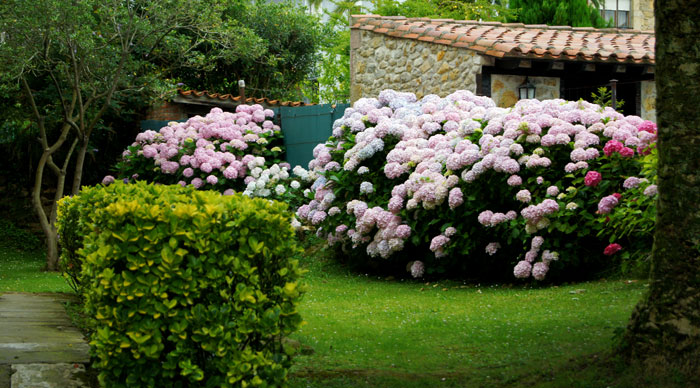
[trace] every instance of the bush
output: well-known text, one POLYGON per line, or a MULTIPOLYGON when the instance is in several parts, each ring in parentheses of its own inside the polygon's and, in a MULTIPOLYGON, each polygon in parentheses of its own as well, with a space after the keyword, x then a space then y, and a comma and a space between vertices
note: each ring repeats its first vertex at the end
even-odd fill
POLYGON ((8 249, 12 249, 20 251, 33 252, 41 249, 42 245, 41 241, 33 234, 25 230, 18 227, 10 221, 5 219, 0 219, 0 247, 8 249))
POLYGON ((63 276, 71 287, 78 295, 82 295, 82 284, 80 277, 83 265, 83 260, 79 253, 84 244, 84 238, 89 232, 89 225, 84 222, 89 220, 90 213, 93 209, 93 205, 89 201, 88 197, 96 192, 93 190, 83 189, 83 196, 64 197, 57 203, 57 217, 56 224, 60 247, 59 268, 63 276))
POLYGON ((117 183, 106 187, 85 188, 80 196, 71 200, 92 204, 94 210, 79 222, 89 226, 83 249, 78 251, 84 262, 81 279, 84 284, 87 314, 95 318, 97 326, 90 342, 101 384, 109 387, 142 386, 181 387, 199 385, 209 387, 280 386, 285 384, 290 357, 282 348, 281 338, 299 328, 301 319, 295 308, 303 288, 298 284, 300 273, 297 262, 288 258, 298 252, 285 205, 261 199, 251 199, 240 195, 226 196, 210 191, 197 191, 190 187, 117 183))
MULTIPOLYGON (((225 192, 242 191, 250 181, 255 179, 254 173, 278 163, 287 170, 290 166, 283 162, 284 153, 282 135, 279 127, 269 120, 274 115, 272 110, 265 110, 259 105, 239 105, 236 109, 236 113, 224 112, 219 108, 215 108, 204 117, 195 116, 183 123, 172 122, 158 132, 148 130, 137 135, 136 140, 123 154, 122 161, 117 164, 118 178, 127 181, 139 180, 167 184, 193 185, 194 187, 225 192)), ((102 181, 106 184, 111 183, 115 178, 108 176, 102 181)))
POLYGON ((315 227, 330 244, 339 247, 352 262, 371 267, 408 268, 413 276, 444 273, 481 279, 503 279, 508 272, 520 278, 544 279, 548 272, 560 278, 578 279, 617 264, 602 253, 613 255, 620 249, 606 247, 608 238, 634 237, 636 250, 650 249, 653 224, 653 172, 639 176, 646 161, 641 157, 652 149, 656 138, 656 126, 635 116, 624 116, 611 109, 584 102, 520 100, 513 109, 498 108, 491 99, 460 90, 444 98, 430 94, 418 102, 414 94, 386 90, 376 99, 359 99, 335 124, 332 138, 315 148, 309 174, 318 176, 306 203, 296 211, 299 218, 315 227), (645 199, 623 216, 615 205, 633 197, 645 199), (643 218, 644 227, 626 230, 620 229, 631 218, 643 218), (627 179, 637 180, 637 192, 625 192, 627 179))

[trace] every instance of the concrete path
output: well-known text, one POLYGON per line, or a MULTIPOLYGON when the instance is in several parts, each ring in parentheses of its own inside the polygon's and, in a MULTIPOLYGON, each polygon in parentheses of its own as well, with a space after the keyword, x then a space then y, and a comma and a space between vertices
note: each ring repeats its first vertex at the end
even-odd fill
POLYGON ((50 388, 59 387, 88 387, 83 383, 85 372, 84 364, 89 362, 89 346, 78 329, 73 326, 65 311, 63 304, 67 299, 62 295, 39 294, 5 293, 0 296, 0 388, 13 388, 36 387, 50 388))

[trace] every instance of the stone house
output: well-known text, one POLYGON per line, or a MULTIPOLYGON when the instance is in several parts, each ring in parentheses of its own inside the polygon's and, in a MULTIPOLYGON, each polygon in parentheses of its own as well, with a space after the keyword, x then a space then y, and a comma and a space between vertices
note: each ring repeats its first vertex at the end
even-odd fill
POLYGON ((605 0, 601 2, 601 15, 607 20, 613 21, 613 26, 620 28, 629 28, 639 30, 654 30, 654 19, 653 0, 605 0))
POLYGON ((388 88, 416 93, 419 97, 429 94, 446 95, 456 90, 464 89, 493 98, 499 106, 509 107, 518 101, 518 89, 527 82, 535 86, 536 99, 564 98, 568 100, 591 99, 591 94, 602 86, 610 86, 610 80, 617 80, 617 98, 625 100, 623 108, 624 114, 635 114, 655 121, 654 49, 655 39, 653 31, 643 31, 631 29, 601 29, 491 22, 459 21, 444 19, 385 17, 374 15, 353 15, 351 19, 351 100, 378 95, 381 90, 388 88))

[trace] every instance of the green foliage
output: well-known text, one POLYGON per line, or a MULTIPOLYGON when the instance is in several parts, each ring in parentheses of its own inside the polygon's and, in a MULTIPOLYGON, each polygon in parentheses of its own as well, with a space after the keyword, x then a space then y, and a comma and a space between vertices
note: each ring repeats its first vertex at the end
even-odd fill
POLYGON ((116 183, 107 187, 100 186, 84 189, 76 200, 94 207, 81 222, 89 226, 83 249, 78 251, 85 263, 81 276, 85 287, 86 312, 97 320, 91 344, 101 384, 109 387, 142 386, 182 387, 195 385, 210 387, 284 386, 291 357, 282 346, 281 339, 298 328, 302 322, 295 306, 303 291, 299 281, 301 272, 296 261, 289 258, 298 252, 290 222, 291 217, 284 204, 239 196, 223 196, 218 193, 174 186, 116 183))
POLYGON ((373 13, 386 16, 426 17, 433 18, 447 18, 460 20, 506 21, 508 17, 514 16, 513 12, 500 1, 478 0, 407 0, 402 2, 395 0, 373 0, 374 9, 373 13))
MULTIPOLYGON (((605 87, 599 87, 597 92, 598 93, 594 92, 590 95, 593 99, 593 103, 598 105, 602 107, 612 107, 612 91, 605 87)), ((616 100, 616 110, 620 112, 624 105, 625 101, 623 100, 616 100)))
POLYGON ((595 3, 591 4, 586 0, 509 0, 509 7, 516 12, 513 16, 508 17, 510 22, 521 22, 527 24, 536 24, 559 25, 578 27, 594 27, 599 28, 610 27, 612 24, 605 21, 595 3))
POLYGON ((11 221, 0 218, 0 246, 4 249, 10 249, 28 252, 35 252, 41 248, 41 241, 33 234, 16 226, 11 221))
POLYGON ((646 181, 636 187, 621 191, 621 199, 619 205, 607 216, 598 218, 598 222, 605 225, 598 236, 607 236, 611 243, 617 242, 622 244, 625 248, 620 254, 618 259, 621 273, 644 278, 649 276, 651 261, 651 252, 656 222, 657 207, 656 202, 657 196, 645 195, 645 189, 651 185, 657 183, 657 171, 658 155, 657 148, 653 147, 640 161, 640 171, 638 176, 646 181))
POLYGON ((89 220, 92 210, 92 205, 84 200, 85 196, 66 196, 59 201, 57 208, 57 220, 56 224, 60 247, 59 269, 69 285, 77 294, 82 295, 82 291, 83 285, 80 280, 80 275, 83 265, 82 255, 81 257, 78 252, 84 245, 84 239, 89 232, 90 224, 85 222, 89 220))

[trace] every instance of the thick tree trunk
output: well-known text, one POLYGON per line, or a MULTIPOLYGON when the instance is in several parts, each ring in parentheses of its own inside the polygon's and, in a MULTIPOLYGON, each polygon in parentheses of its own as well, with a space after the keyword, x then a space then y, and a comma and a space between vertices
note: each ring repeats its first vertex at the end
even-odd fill
POLYGON ((654 7, 656 14, 656 59, 657 114, 659 130, 658 201, 657 219, 650 285, 648 293, 635 309, 623 340, 623 352, 634 360, 643 362, 647 369, 679 370, 697 377, 700 373, 700 110, 700 30, 700 3, 678 0, 656 1, 654 7))

